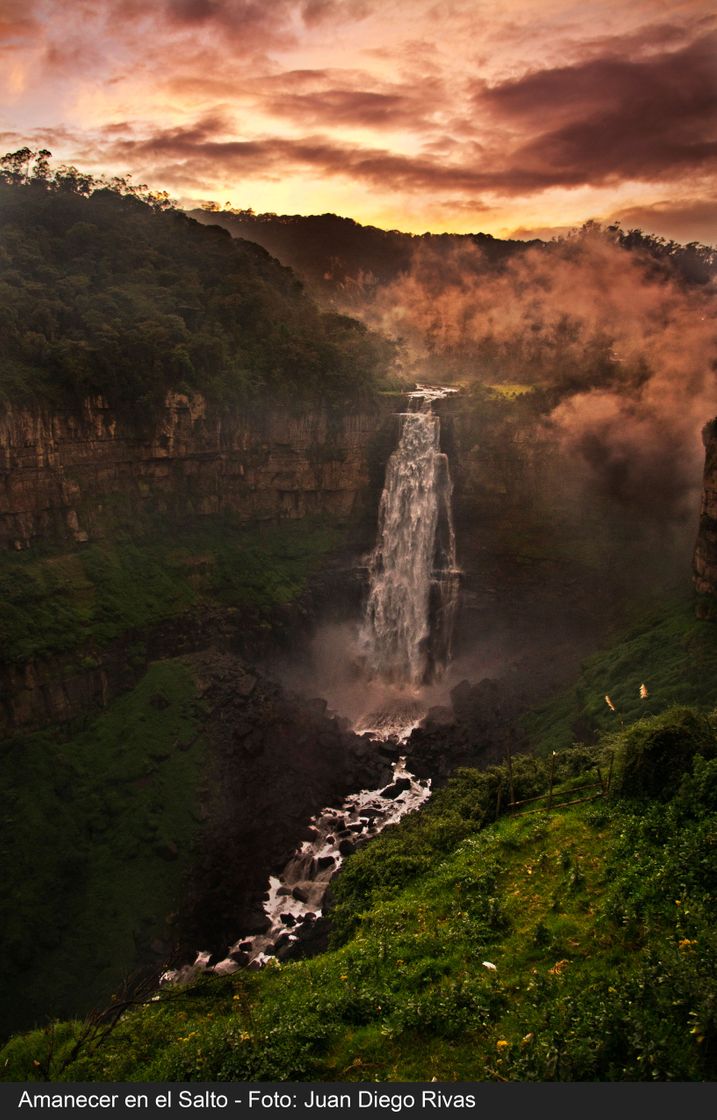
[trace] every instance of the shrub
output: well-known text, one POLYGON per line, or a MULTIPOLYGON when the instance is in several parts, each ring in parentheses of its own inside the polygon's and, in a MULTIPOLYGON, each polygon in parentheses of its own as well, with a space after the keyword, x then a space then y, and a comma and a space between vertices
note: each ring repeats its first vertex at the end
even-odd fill
POLYGON ((707 718, 687 708, 671 708, 660 716, 641 720, 626 730, 623 739, 623 765, 620 792, 627 797, 643 797, 666 800, 673 796, 683 776, 690 771, 696 754, 712 758, 716 747, 714 732, 707 718))

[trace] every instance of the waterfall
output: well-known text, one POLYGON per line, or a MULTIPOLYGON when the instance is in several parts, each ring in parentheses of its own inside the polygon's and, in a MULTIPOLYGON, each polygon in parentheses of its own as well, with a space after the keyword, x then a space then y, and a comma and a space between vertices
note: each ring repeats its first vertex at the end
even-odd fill
POLYGON ((439 677, 450 657, 452 632, 458 597, 459 573, 456 564, 451 499, 452 486, 447 456, 440 449, 440 419, 434 412, 432 403, 455 390, 419 386, 409 397, 409 411, 401 414, 399 441, 387 464, 385 482, 380 504, 377 542, 369 562, 369 590, 360 636, 360 647, 370 676, 401 688, 419 686, 439 677))
MULTIPOLYGON (((380 503, 377 542, 370 559, 370 587, 359 638, 369 676, 396 688, 388 703, 362 717, 354 730, 401 745, 424 716, 423 700, 417 695, 420 686, 440 677, 450 657, 453 623, 458 600, 460 573, 456 565, 451 499, 452 487, 447 457, 440 449, 440 421, 431 404, 456 390, 419 386, 409 397, 409 411, 400 415, 400 439, 387 464, 385 483, 380 503)), ((261 967, 273 956, 290 957, 298 940, 311 944, 328 885, 348 853, 423 803, 431 794, 431 779, 417 779, 406 770, 405 758, 400 755, 394 767, 393 781, 382 790, 362 790, 348 796, 340 807, 328 807, 311 820, 311 838, 301 843, 278 876, 271 876, 264 903, 267 929, 238 939, 229 949, 225 958, 212 966, 210 953, 200 952, 193 964, 163 973, 164 983, 187 982, 203 971, 226 975, 244 966, 261 967)))

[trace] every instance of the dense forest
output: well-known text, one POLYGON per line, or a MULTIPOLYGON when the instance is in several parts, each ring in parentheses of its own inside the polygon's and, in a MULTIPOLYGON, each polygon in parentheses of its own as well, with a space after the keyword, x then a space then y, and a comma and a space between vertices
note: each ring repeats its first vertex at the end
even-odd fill
POLYGON ((531 245, 542 243, 498 239, 483 233, 467 235, 433 234, 415 235, 363 225, 352 219, 330 214, 306 216, 296 215, 255 214, 250 210, 207 208, 189 211, 191 216, 204 223, 217 224, 237 237, 256 241, 280 260, 294 268, 319 294, 341 294, 343 299, 364 297, 377 287, 389 283, 410 269, 412 258, 417 249, 429 246, 447 254, 458 245, 470 244, 480 249, 486 260, 495 266, 531 245))
POLYGON ((138 416, 161 400, 168 386, 193 388, 224 404, 259 401, 265 393, 287 401, 319 396, 330 402, 370 392, 390 362, 391 348, 361 324, 345 316, 320 312, 291 271, 282 267, 256 244, 234 240, 222 229, 202 227, 168 204, 166 197, 127 190, 126 179, 103 185, 71 169, 54 174, 22 174, 7 164, 0 186, 0 312, 4 344, 0 367, 0 401, 76 402, 89 395, 103 394, 114 409, 133 410, 138 416))

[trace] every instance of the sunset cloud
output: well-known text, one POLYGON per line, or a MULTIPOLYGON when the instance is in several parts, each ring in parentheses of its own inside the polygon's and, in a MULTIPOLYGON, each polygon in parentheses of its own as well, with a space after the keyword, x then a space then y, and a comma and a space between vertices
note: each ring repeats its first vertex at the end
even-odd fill
POLYGON ((180 194, 186 202, 214 195, 257 209, 311 213, 331 210, 395 228, 468 230, 475 218, 490 216, 488 231, 561 228, 620 211, 660 221, 663 230, 713 229, 708 216, 716 192, 717 19, 706 0, 646 0, 629 7, 614 0, 595 0, 583 11, 561 0, 457 0, 439 7, 431 0, 274 0, 169 0, 149 5, 139 0, 84 0, 77 4, 3 1, 0 17, 0 87, 5 93, 0 131, 50 147, 56 157, 109 173, 131 172, 144 181, 180 194))
POLYGON ((639 59, 611 54, 572 66, 538 71, 475 93, 477 102, 502 119, 516 125, 531 138, 517 146, 511 157, 512 166, 552 173, 554 182, 570 185, 588 182, 597 184, 617 178, 660 180, 670 175, 713 168, 717 162, 717 66, 717 36, 713 32, 680 49, 639 59))

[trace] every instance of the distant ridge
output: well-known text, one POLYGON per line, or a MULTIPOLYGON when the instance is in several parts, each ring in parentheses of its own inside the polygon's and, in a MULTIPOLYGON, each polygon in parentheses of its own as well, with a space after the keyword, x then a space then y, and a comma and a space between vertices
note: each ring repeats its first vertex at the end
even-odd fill
POLYGON ((250 211, 214 211, 196 209, 187 211, 189 216, 204 224, 221 226, 234 236, 258 243, 283 264, 293 268, 306 282, 328 294, 333 290, 350 288, 354 284, 370 283, 382 285, 390 282, 408 268, 417 246, 429 246, 440 251, 473 243, 479 248, 489 263, 496 265, 533 246, 546 244, 540 241, 500 240, 488 234, 412 234, 362 225, 352 219, 330 214, 309 216, 265 214, 255 214, 250 211))
MULTIPOLYGON (((434 233, 414 234, 362 225, 354 220, 330 213, 313 216, 257 214, 250 210, 209 210, 198 208, 186 212, 201 224, 221 226, 236 237, 257 243, 284 265, 292 268, 315 292, 326 297, 341 292, 344 302, 354 289, 359 295, 367 289, 384 286, 409 270, 414 254, 419 247, 443 254, 473 244, 480 250, 486 268, 490 271, 530 249, 538 247, 549 249, 554 243, 541 240, 498 239, 487 233, 434 233)), ((627 251, 641 252, 673 268, 689 284, 705 285, 717 275, 717 249, 694 242, 684 245, 635 229, 623 230, 617 225, 602 228, 598 222, 589 221, 571 236, 585 232, 603 232, 627 251)))

